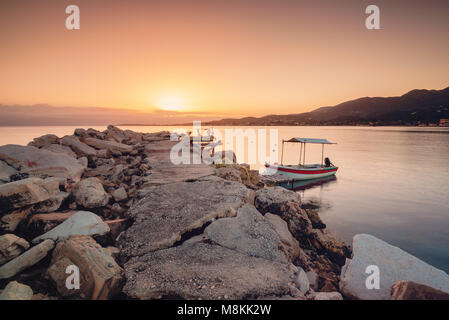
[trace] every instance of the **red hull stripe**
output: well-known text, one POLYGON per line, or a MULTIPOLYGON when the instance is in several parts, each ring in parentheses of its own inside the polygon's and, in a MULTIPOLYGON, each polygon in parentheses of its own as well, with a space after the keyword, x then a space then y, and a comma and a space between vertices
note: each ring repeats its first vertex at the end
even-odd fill
POLYGON ((298 174, 319 174, 331 172, 339 170, 336 168, 325 170, 327 169, 321 170, 301 170, 289 169, 285 168, 277 167, 277 170, 287 172, 298 174))

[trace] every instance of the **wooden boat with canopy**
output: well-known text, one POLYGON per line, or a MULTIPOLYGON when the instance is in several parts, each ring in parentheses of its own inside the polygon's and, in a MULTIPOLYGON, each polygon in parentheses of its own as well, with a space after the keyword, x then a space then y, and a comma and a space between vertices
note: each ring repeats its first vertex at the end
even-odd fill
POLYGON ((324 145, 335 144, 325 139, 297 138, 292 138, 288 140, 282 140, 282 147, 281 164, 270 164, 266 163, 265 166, 268 174, 279 174, 288 178, 296 180, 302 180, 315 179, 335 175, 338 169, 339 168, 332 163, 329 158, 324 158, 324 145), (299 165, 283 165, 284 147, 284 143, 300 143, 300 148, 299 165), (306 146, 308 143, 317 144, 322 144, 322 149, 321 164, 306 164, 306 146))

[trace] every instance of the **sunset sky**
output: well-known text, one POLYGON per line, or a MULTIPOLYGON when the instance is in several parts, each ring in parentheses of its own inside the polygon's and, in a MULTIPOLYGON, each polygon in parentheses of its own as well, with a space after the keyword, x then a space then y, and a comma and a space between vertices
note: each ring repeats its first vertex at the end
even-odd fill
POLYGON ((380 1, 344 0, 340 1, 260 0, 188 0, 176 1, 52 0, 0 0, 0 104, 11 105, 48 104, 54 106, 87 107, 108 107, 153 112, 159 109, 175 112, 190 112, 219 117, 258 116, 275 113, 298 113, 364 96, 391 96, 400 95, 414 88, 441 89, 449 86, 449 1, 380 1), (366 30, 364 9, 370 4, 377 4, 381 11, 381 30, 366 30), (79 5, 81 13, 81 29, 69 31, 65 27, 65 7, 71 4, 79 5))

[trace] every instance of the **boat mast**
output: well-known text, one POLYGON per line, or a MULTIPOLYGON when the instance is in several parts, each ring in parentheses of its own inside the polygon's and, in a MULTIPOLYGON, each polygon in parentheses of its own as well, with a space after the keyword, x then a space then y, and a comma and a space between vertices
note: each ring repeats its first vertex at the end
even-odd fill
POLYGON ((284 138, 282 141, 282 146, 281 161, 281 167, 283 164, 283 158, 284 144, 284 138))
POLYGON ((304 156, 302 160, 303 161, 302 165, 305 166, 306 164, 306 144, 304 141, 304 156))
POLYGON ((301 141, 300 145, 300 149, 299 160, 299 165, 301 165, 302 151, 302 145, 303 145, 301 141))
POLYGON ((322 160, 321 165, 323 168, 324 160, 324 142, 322 145, 322 160))

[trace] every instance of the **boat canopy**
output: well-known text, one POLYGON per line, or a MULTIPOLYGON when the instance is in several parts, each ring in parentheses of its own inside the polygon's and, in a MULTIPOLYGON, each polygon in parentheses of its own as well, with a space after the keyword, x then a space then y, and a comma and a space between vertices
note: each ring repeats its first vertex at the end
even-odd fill
POLYGON ((335 143, 330 142, 326 139, 322 139, 304 138, 292 138, 289 140, 282 140, 285 142, 290 142, 303 143, 307 143, 324 144, 337 144, 335 143))

